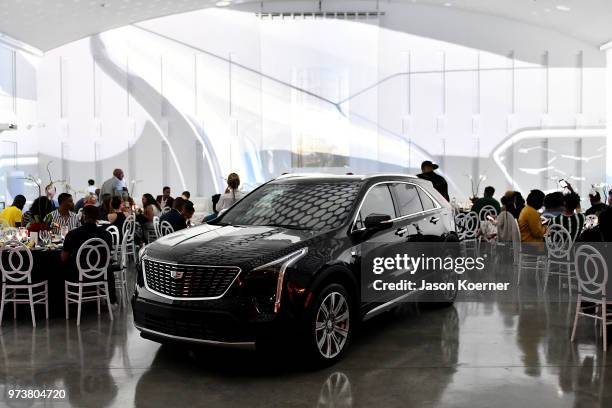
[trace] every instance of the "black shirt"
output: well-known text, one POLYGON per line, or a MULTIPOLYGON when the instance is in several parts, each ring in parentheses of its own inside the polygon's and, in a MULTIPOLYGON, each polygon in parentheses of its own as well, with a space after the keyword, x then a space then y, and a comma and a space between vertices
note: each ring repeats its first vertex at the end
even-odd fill
POLYGON ((448 193, 448 186, 446 181, 443 177, 436 173, 432 171, 433 172, 419 174, 416 176, 422 179, 428 180, 432 183, 434 188, 448 201, 450 201, 448 193))
POLYGON ((91 223, 87 223, 69 232, 66 236, 64 241, 63 250, 70 254, 70 271, 78 276, 78 270, 76 262, 76 256, 79 249, 86 241, 92 238, 100 238, 108 245, 109 251, 112 251, 112 236, 104 229, 99 227, 95 224, 91 223))
POLYGON ((600 204, 595 204, 590 207, 585 213, 586 216, 591 215, 597 215, 607 208, 607 205, 603 203, 598 203, 600 204))
POLYGON ((178 210, 173 209, 160 217, 160 222, 165 221, 169 222, 173 228, 175 232, 186 228, 187 224, 185 219, 178 210))

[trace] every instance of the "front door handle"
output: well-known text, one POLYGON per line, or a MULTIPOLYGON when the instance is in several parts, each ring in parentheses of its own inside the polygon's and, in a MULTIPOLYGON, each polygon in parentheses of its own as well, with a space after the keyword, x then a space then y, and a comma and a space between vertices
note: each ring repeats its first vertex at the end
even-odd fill
POLYGON ((407 233, 407 229, 408 228, 404 227, 396 230, 395 235, 400 236, 400 237, 407 233))
POLYGON ((439 217, 432 216, 429 221, 431 221, 429 222, 435 224, 440 220, 439 217))

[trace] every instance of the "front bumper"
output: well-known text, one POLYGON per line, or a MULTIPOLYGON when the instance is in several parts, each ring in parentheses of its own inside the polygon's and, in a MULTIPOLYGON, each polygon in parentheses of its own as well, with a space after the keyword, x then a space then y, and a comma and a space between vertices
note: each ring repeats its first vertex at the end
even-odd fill
POLYGON ((272 313, 263 313, 254 298, 237 298, 227 297, 213 301, 173 301, 157 296, 142 287, 137 290, 132 302, 135 326, 141 333, 142 337, 159 342, 180 342, 242 348, 253 348, 257 339, 276 337, 285 330, 280 329, 285 325, 283 317, 272 313))

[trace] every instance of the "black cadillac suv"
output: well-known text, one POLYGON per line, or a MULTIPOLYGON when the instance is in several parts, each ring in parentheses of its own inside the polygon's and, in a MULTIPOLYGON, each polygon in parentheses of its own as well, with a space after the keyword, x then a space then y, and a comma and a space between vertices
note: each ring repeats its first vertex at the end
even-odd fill
MULTIPOLYGON (((399 175, 352 176, 310 175, 287 175, 271 181, 254 190, 211 223, 177 232, 157 240, 141 252, 137 282, 132 301, 135 325, 143 337, 160 342, 180 341, 241 347, 249 347, 290 334, 317 360, 332 362, 340 358, 359 322, 396 306, 401 297, 375 301, 362 299, 361 264, 369 253, 382 247, 399 248, 409 242, 456 242, 451 206, 428 182, 415 177, 399 175)), ((457 291, 446 291, 439 304, 452 304, 457 291)))

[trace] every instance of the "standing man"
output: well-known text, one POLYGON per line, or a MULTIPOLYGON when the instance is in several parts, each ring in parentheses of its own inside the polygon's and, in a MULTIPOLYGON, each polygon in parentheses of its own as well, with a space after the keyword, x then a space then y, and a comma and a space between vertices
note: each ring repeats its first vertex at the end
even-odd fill
POLYGON ((113 172, 113 177, 112 177, 104 182, 101 189, 101 195, 110 194, 112 197, 117 196, 121 197, 127 189, 123 180, 124 178, 124 174, 123 170, 119 169, 115 169, 113 172))
POLYGON ((163 194, 157 196, 156 200, 160 205, 161 208, 169 207, 172 208, 174 203, 174 198, 170 196, 171 192, 171 191, 170 187, 166 186, 164 187, 163 188, 163 194))
POLYGON ((448 187, 446 180, 440 175, 433 171, 440 167, 428 160, 421 163, 421 167, 422 173, 416 176, 418 177, 432 182, 434 188, 449 202, 448 187))
POLYGON ((89 194, 95 194, 97 189, 95 185, 95 181, 93 179, 89 179, 88 181, 88 185, 87 190, 89 194))
POLYGON ((22 219, 22 211, 25 205, 26 201, 25 196, 21 195, 17 195, 14 199, 12 205, 4 209, 0 214, 0 219, 4 223, 11 227, 20 227, 22 219))

